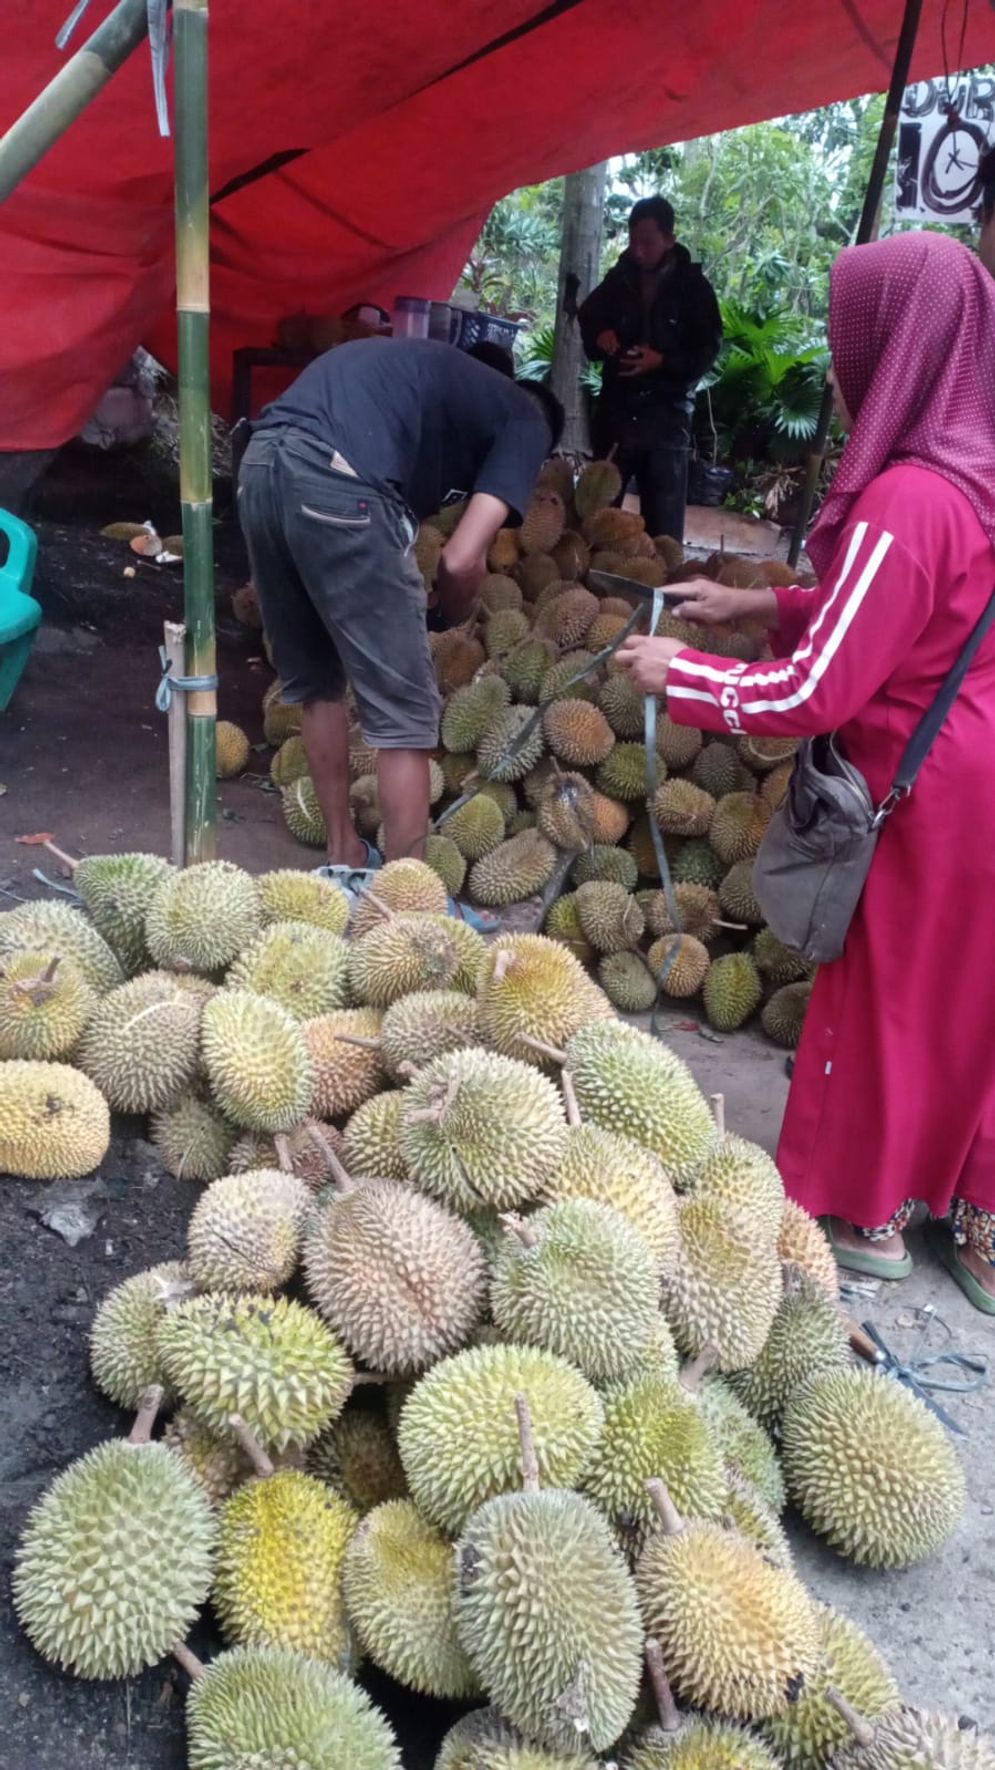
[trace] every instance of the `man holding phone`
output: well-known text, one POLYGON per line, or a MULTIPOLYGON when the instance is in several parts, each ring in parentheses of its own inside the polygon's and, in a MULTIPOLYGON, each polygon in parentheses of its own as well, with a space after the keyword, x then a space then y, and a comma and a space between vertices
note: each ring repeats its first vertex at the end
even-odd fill
POLYGON ((722 341, 722 322, 714 291, 700 268, 674 236, 674 209, 663 197, 637 201, 629 217, 629 246, 617 264, 584 302, 578 316, 588 359, 604 363, 603 382, 593 421, 595 456, 615 459, 625 484, 635 476, 647 532, 683 539, 690 437, 695 387, 716 360, 722 341))

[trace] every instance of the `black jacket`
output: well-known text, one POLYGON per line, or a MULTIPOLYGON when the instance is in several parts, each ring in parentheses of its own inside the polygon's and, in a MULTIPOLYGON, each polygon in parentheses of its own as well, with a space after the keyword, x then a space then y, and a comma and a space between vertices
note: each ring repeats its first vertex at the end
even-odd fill
POLYGON ((644 308, 640 271, 626 253, 585 300, 578 314, 587 358, 605 363, 602 393, 598 401, 597 428, 605 440, 651 442, 655 429, 669 430, 675 415, 686 419, 693 409, 695 387, 717 359, 722 341, 722 323, 716 297, 700 266, 692 261, 686 248, 677 244, 667 258, 649 313, 644 308), (619 374, 619 364, 599 350, 596 339, 606 330, 614 330, 623 348, 645 344, 661 352, 664 360, 659 370, 629 379, 619 374))

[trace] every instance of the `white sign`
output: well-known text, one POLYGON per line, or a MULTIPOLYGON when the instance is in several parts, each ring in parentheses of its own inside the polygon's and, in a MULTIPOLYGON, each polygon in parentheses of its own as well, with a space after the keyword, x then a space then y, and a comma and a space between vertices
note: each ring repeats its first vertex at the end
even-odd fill
POLYGON ((898 220, 969 223, 976 220, 980 198, 979 161, 988 146, 995 144, 995 76, 978 72, 954 78, 922 81, 906 89, 899 118, 895 197, 895 212, 898 220))

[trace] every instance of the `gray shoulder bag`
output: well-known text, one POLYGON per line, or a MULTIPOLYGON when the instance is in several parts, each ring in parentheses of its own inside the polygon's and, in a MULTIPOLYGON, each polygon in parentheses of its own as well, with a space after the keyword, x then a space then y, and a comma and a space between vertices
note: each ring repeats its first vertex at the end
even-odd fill
POLYGON ((910 792, 995 615, 995 592, 930 707, 919 722, 908 743, 889 793, 876 809, 865 776, 842 756, 835 733, 806 740, 798 751, 785 799, 773 816, 754 863, 754 892, 773 933, 810 963, 826 963, 841 957, 885 820, 910 792))

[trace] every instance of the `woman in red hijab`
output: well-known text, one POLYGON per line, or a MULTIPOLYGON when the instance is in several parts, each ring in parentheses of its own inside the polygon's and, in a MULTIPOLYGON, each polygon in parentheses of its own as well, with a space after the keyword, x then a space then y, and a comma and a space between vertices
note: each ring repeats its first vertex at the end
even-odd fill
MULTIPOLYGON (((862 770, 878 802, 888 793, 907 739, 931 703, 995 588, 995 283, 970 252, 945 237, 922 232, 842 252, 832 272, 829 325, 838 409, 850 439, 808 549, 821 581, 813 590, 736 591, 702 580, 690 584, 682 616, 708 624, 759 613, 773 629, 774 662, 737 664, 666 639, 631 638, 618 655, 644 692, 664 692, 672 719, 708 730, 797 738, 838 731, 844 754, 862 770)), ((817 973, 777 1156, 789 1194, 826 1219, 839 1263, 899 1278, 911 1268, 902 1233, 918 1199, 939 1219, 952 1212, 952 1238, 944 1232, 940 1252, 974 1305, 995 1315, 995 635, 987 635, 912 793, 887 820, 843 957, 817 973)))

